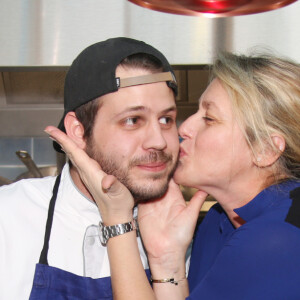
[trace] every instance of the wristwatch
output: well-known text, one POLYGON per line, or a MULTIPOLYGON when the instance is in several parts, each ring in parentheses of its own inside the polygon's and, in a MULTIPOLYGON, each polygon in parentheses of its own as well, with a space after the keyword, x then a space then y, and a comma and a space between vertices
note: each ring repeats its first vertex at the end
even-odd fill
POLYGON ((100 220, 99 225, 99 233, 100 241, 103 246, 106 246, 107 243, 110 238, 118 236, 132 231, 137 229, 138 228, 137 219, 132 219, 134 220, 126 223, 113 225, 109 226, 105 226, 100 220))

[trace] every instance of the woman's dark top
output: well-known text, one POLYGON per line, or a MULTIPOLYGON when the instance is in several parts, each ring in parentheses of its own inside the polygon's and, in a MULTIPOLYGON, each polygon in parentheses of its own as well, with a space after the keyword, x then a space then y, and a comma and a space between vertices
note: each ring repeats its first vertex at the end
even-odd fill
POLYGON ((203 221, 198 227, 193 246, 189 276, 190 295, 187 299, 191 300, 238 299, 249 299, 254 300, 261 299, 300 300, 300 182, 290 180, 280 184, 271 186, 264 190, 246 205, 234 210, 246 223, 236 230, 219 204, 214 205, 209 211, 203 221))

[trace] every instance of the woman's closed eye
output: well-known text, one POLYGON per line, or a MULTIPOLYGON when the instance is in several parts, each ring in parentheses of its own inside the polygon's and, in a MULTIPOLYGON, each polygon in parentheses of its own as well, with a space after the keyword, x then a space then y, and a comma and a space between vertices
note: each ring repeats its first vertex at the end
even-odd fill
POLYGON ((215 119, 209 116, 203 116, 203 118, 206 124, 209 124, 214 122, 215 120, 215 119))

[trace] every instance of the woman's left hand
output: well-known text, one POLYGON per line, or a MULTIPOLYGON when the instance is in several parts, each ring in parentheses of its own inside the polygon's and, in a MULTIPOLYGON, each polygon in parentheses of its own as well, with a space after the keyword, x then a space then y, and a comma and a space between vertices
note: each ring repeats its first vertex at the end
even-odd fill
POLYGON ((134 204, 134 200, 129 190, 112 175, 108 175, 102 171, 101 166, 93 159, 88 156, 85 151, 77 146, 65 133, 53 126, 47 126, 45 132, 49 134, 51 138, 61 145, 62 148, 78 171, 81 179, 93 197, 98 207, 104 223, 108 225, 127 222, 132 219, 132 211, 134 204))
POLYGON ((147 251, 148 257, 152 272, 155 272, 157 265, 159 273, 161 269, 177 272, 177 265, 184 261, 187 248, 192 240, 196 223, 198 218, 201 207, 207 196, 206 192, 198 191, 190 201, 186 204, 179 186, 171 179, 167 193, 160 199, 145 203, 138 204, 138 220, 143 242, 147 251))

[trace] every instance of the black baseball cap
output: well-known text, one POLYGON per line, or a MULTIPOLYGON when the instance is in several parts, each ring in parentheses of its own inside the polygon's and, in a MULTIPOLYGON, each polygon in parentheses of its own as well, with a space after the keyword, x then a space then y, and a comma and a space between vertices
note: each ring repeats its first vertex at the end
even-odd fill
MULTIPOLYGON (((65 115, 69 112, 74 110, 80 106, 103 95, 117 91, 119 88, 133 85, 149 83, 153 82, 166 81, 169 87, 173 89, 174 93, 177 94, 177 86, 174 71, 165 57, 160 51, 142 41, 123 37, 118 37, 96 43, 83 50, 72 63, 66 75, 64 90, 64 114, 58 126, 60 130, 65 131, 64 122, 65 115), (117 67, 123 59, 131 55, 139 53, 143 53, 152 55, 162 63, 163 73, 159 73, 124 79, 122 84, 122 79, 116 77, 115 72, 117 67)), ((60 146, 54 141, 54 147, 57 152, 62 152, 60 146)))

